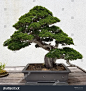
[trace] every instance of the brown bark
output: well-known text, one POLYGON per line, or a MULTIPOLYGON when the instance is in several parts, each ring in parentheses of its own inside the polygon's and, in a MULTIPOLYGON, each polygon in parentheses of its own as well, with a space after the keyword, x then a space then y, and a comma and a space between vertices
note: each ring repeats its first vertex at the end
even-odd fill
POLYGON ((56 58, 49 58, 45 56, 44 60, 46 68, 53 68, 56 61, 56 58))
MULTIPOLYGON (((37 44, 44 49, 48 51, 49 51, 54 48, 53 46, 49 45, 44 43, 44 44, 40 41, 38 41, 35 39, 27 42, 30 42, 28 43, 33 42, 37 44)), ((52 68, 53 67, 53 63, 54 65, 57 58, 49 58, 45 56, 44 61, 46 67, 48 68, 52 68)), ((75 65, 70 63, 69 60, 66 60, 66 63, 70 66, 75 66, 75 65)), ((60 59, 64 59, 65 56, 63 54, 60 58, 60 59)))
MULTIPOLYGON (((29 42, 33 42, 37 44, 44 49, 48 51, 49 51, 55 47, 49 44, 44 43, 38 39, 35 39, 31 41, 27 41, 29 42), (39 41, 38 42, 38 40, 39 40, 39 41)), ((48 68, 52 68, 55 63, 56 59, 57 58, 49 58, 45 56, 44 61, 46 67, 48 68)), ((71 66, 76 66, 72 64, 71 64, 68 59, 67 61, 66 59, 66 63, 71 66)), ((60 59, 64 59, 65 56, 63 54, 60 58, 60 59)))
POLYGON ((66 62, 69 66, 74 67, 75 65, 70 63, 69 60, 66 60, 66 62))

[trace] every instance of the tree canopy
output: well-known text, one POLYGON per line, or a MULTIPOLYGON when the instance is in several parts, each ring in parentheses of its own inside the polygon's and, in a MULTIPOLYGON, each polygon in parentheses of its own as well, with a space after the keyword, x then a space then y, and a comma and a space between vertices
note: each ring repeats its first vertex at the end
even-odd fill
POLYGON ((72 48, 66 47, 65 47, 61 49, 56 49, 58 48, 50 50, 50 52, 46 54, 47 57, 60 59, 71 60, 82 59, 82 55, 78 52, 72 48))
POLYGON ((72 45, 70 44, 74 45, 73 40, 72 38, 71 38, 65 33, 57 26, 51 24, 53 24, 61 21, 60 20, 60 19, 56 17, 53 16, 52 12, 45 8, 45 7, 40 6, 36 6, 34 7, 27 13, 23 15, 19 18, 18 22, 13 25, 13 26, 17 31, 16 30, 12 36, 11 35, 9 40, 8 38, 4 43, 3 45, 6 46, 8 46, 8 49, 13 50, 13 51, 18 50, 27 46, 31 45, 31 43, 35 43, 36 44, 35 46, 36 48, 40 47, 44 49, 49 51, 49 53, 45 55, 48 57, 53 57, 62 58, 63 55, 65 57, 63 57, 66 61, 66 59, 73 60, 77 59, 77 58, 81 59, 82 57, 82 55, 78 52, 72 48, 64 47, 66 48, 60 49, 58 47, 59 44, 66 45, 72 45), (55 45, 48 44, 45 42, 50 42, 52 41, 55 40, 55 45))

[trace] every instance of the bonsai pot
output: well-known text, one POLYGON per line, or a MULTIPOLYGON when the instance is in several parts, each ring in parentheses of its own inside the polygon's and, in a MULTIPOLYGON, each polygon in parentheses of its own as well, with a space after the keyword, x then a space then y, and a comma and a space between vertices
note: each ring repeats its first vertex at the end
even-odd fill
POLYGON ((8 76, 10 74, 5 70, 0 70, 0 78, 3 77, 8 76))
MULTIPOLYGON (((58 67, 58 65, 62 65, 65 69, 65 70, 58 71, 54 70, 56 71, 48 70, 27 70, 30 65, 34 65, 32 64, 27 64, 26 67, 21 71, 24 73, 24 77, 26 81, 26 83, 67 83, 68 77, 68 75, 71 71, 63 64, 56 64, 58 67)), ((39 65, 39 64, 38 63, 38 65, 39 65)), ((40 65, 41 65, 41 64, 40 63, 40 65)))

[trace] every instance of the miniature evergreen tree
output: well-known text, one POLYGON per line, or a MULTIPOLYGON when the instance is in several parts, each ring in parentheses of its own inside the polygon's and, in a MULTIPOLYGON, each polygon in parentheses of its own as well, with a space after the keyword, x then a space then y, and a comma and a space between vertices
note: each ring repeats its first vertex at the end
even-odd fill
POLYGON ((63 49, 58 48, 59 43, 60 44, 65 45, 69 45, 73 44, 74 46, 73 39, 69 37, 68 36, 68 35, 61 30, 58 26, 52 25, 53 24, 61 21, 56 17, 53 16, 52 12, 51 12, 47 9, 44 7, 40 6, 36 6, 34 7, 27 13, 19 18, 19 21, 15 24, 13 26, 17 31, 16 30, 12 36, 11 35, 9 40, 8 38, 4 43, 3 45, 6 46, 8 46, 8 49, 13 50, 13 51, 18 50, 27 46, 31 45, 31 43, 35 43, 36 44, 35 46, 36 48, 40 47, 48 51, 49 51, 45 56, 45 66, 48 68, 52 68, 55 63, 56 59, 65 59, 67 63, 69 63, 71 65, 69 62, 69 60, 71 60, 82 59, 82 55, 78 52, 72 48, 66 47, 61 48, 63 49), (55 45, 52 45, 48 43, 53 41, 55 41, 55 45))

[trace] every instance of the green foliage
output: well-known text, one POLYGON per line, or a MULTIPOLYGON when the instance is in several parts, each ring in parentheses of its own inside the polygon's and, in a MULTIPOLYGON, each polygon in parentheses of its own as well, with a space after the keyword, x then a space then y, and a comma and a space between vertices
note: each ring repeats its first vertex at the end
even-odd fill
POLYGON ((30 45, 28 42, 24 42, 17 41, 13 42, 8 45, 8 49, 14 50, 12 51, 18 50, 27 46, 30 45))
POLYGON ((29 41, 20 42, 22 41, 18 40, 9 39, 5 41, 3 45, 6 46, 8 46, 8 49, 13 50, 13 51, 18 50, 25 47, 30 45, 31 44, 27 42, 29 41))
POLYGON ((62 31, 59 27, 53 26, 51 27, 47 28, 49 27, 42 29, 42 30, 39 34, 38 36, 44 38, 48 37, 56 40, 58 42, 56 43, 63 44, 64 43, 70 45, 70 44, 74 44, 73 41, 73 39, 69 37, 68 36, 67 34, 62 31), (51 31, 52 31, 52 32, 51 33, 51 31))
POLYGON ((59 49, 55 48, 57 49, 52 49, 48 54, 47 52, 46 57, 55 58, 60 59, 71 60, 82 59, 83 56, 78 52, 72 48, 66 47, 62 48, 64 49, 59 49))
POLYGON ((5 62, 3 65, 0 61, 0 71, 4 69, 6 65, 5 62))
POLYGON ((44 7, 40 6, 36 6, 34 7, 27 13, 19 18, 19 20, 20 20, 27 17, 32 16, 36 16, 42 18, 40 17, 44 17, 50 15, 52 16, 52 12, 51 12, 47 9, 44 7))
POLYGON ((12 39, 7 39, 3 44, 3 46, 8 46, 12 41, 12 39))
POLYGON ((32 7, 34 8, 29 11, 31 11, 35 10, 40 11, 41 10, 46 12, 50 15, 52 15, 52 12, 51 12, 47 9, 45 7, 39 6, 34 6, 36 7, 32 7))
POLYGON ((65 52, 65 60, 68 60, 66 59, 71 60, 82 59, 83 57, 80 53, 72 48, 66 47, 63 48, 63 49, 65 52))
POLYGON ((21 33, 15 32, 11 37, 11 38, 6 40, 3 45, 6 46, 8 46, 8 49, 14 50, 18 50, 27 46, 31 44, 27 41, 30 40, 34 39, 34 36, 30 35, 29 35, 26 33, 21 33))
MULTIPOLYGON (((46 27, 42 28, 56 34, 57 33, 63 31, 57 26, 54 25, 50 27, 46 27)), ((42 30, 42 29, 41 28, 41 30, 42 30)))
MULTIPOLYGON (((50 24, 51 22, 50 19, 53 19, 52 23, 55 23, 56 21, 59 22, 60 20, 57 18, 56 17, 52 17, 52 12, 50 12, 48 9, 45 8, 45 7, 42 7, 42 6, 36 6, 32 9, 29 12, 19 18, 19 21, 17 23, 12 26, 15 27, 16 29, 19 29, 21 27, 27 24, 32 24, 29 27, 31 26, 31 27, 34 27, 35 24, 34 22, 40 21, 39 20, 41 20, 40 22, 40 25, 43 25, 44 22, 46 23, 46 22, 50 24), (47 19, 49 19, 48 22, 47 19), (44 21, 42 22, 42 21, 44 21), (46 17, 47 17, 47 18, 46 17), (46 19, 45 18, 46 18, 46 19), (41 20, 42 19, 42 20, 41 20), (33 23, 34 23, 34 24, 33 23)), ((36 25, 39 24, 38 22, 36 25)))
MULTIPOLYGON (((40 31, 40 28, 43 32, 43 28, 48 28, 49 30, 54 31, 55 31, 56 27, 54 26, 51 27, 51 28, 46 26, 50 26, 49 25, 60 21, 57 17, 53 17, 53 16, 52 12, 45 8, 45 7, 40 6, 36 6, 34 7, 27 13, 19 18, 19 21, 12 26, 14 27, 18 30, 9 38, 11 39, 7 39, 4 43, 3 45, 6 46, 8 46, 9 49, 14 50, 18 50, 29 45, 29 44, 31 44, 26 41, 35 39, 38 35, 40 35, 39 29, 40 31), (53 28, 55 30, 51 30, 53 28)), ((51 41, 54 39, 50 38, 45 38, 47 39, 43 39, 41 40, 49 42, 48 41, 48 40, 51 41)))
MULTIPOLYGON (((74 44, 72 38, 68 37, 68 35, 61 30, 58 26, 52 25, 53 24, 61 21, 56 17, 53 16, 52 12, 45 8, 45 7, 40 6, 36 6, 32 8, 29 12, 25 14, 20 17, 18 22, 13 25, 14 28, 17 29, 11 37, 10 35, 10 39, 7 39, 4 43, 3 45, 6 46, 8 46, 8 49, 15 51, 30 45, 33 41, 33 40, 37 39, 35 40, 39 42, 42 44, 47 45, 47 44, 43 42, 49 42, 53 41, 53 39, 55 40, 55 44, 59 44, 66 45, 74 44), (53 26, 50 26, 51 25, 53 26), (30 41, 32 42, 29 42, 30 41)), ((50 46, 53 48, 50 52, 45 55, 48 57, 54 58, 57 57, 58 59, 62 58, 66 60, 72 60, 81 59, 82 57, 82 55, 78 52, 72 48, 65 47, 62 49, 55 48, 57 47, 55 45, 54 47, 50 46)), ((36 48, 40 47, 37 43, 35 46, 36 48)))
POLYGON ((50 16, 48 16, 44 19, 39 20, 39 22, 34 22, 29 25, 28 29, 40 29, 43 25, 47 24, 48 25, 61 21, 57 18, 55 17, 48 15, 50 16))
POLYGON ((34 39, 34 36, 33 35, 29 35, 26 33, 18 33, 16 32, 10 37, 14 40, 30 40, 34 39))

